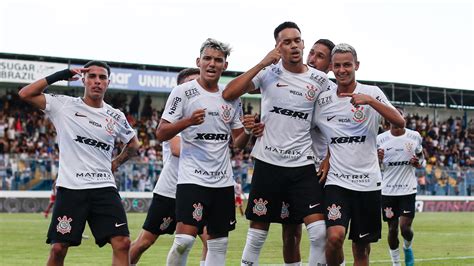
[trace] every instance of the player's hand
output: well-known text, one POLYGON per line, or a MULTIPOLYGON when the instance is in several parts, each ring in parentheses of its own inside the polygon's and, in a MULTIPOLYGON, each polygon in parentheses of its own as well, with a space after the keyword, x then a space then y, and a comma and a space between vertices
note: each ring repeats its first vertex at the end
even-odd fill
POLYGON ((379 163, 382 163, 384 158, 384 149, 379 149, 381 148, 377 149, 377 152, 379 163))
POLYGON ((352 98, 350 102, 353 106, 357 107, 360 105, 365 105, 370 104, 370 102, 374 100, 372 97, 366 94, 356 93, 357 94, 351 93, 340 93, 340 96, 345 97, 350 97, 352 98))
POLYGON ((252 131, 252 133, 255 137, 259 138, 259 137, 263 136, 263 134, 265 126, 263 122, 258 122, 260 123, 256 123, 252 131))
POLYGON ((417 156, 413 155, 413 156, 410 160, 410 164, 414 167, 419 168, 421 166, 419 162, 419 158, 417 156))
POLYGON ((280 51, 279 51, 282 44, 281 40, 276 46, 276 47, 269 52, 262 60, 260 63, 261 64, 265 66, 269 66, 270 64, 274 64, 278 63, 281 57, 280 51))
POLYGON ((243 125, 246 130, 252 132, 253 129, 256 123, 255 124, 256 119, 256 115, 247 114, 240 118, 243 125))
POLYGON ((203 123, 205 119, 205 110, 207 109, 198 109, 194 111, 189 119, 190 119, 191 123, 191 125, 198 125, 203 123))
POLYGON ((71 81, 74 81, 80 79, 82 76, 82 74, 86 73, 91 69, 87 68, 74 68, 69 70, 73 73, 73 77, 67 80, 71 81))
POLYGON ((329 156, 328 156, 321 162, 317 175, 319 178, 319 182, 320 184, 324 184, 327 178, 327 176, 329 169, 330 166, 329 161, 329 156))

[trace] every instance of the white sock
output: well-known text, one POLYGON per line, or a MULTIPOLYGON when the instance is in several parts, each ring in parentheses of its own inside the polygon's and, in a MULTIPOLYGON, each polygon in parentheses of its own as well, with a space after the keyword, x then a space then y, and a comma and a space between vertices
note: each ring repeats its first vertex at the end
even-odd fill
POLYGON ((393 266, 401 266, 400 256, 400 252, 399 248, 395 249, 396 250, 389 249, 389 251, 391 258, 393 266))
MULTIPOLYGON (((302 266, 302 262, 301 261, 300 262, 288 263, 283 264, 286 266, 302 266)), ((309 265, 311 265, 310 263, 309 265)))
POLYGON ((219 238, 207 240, 207 245, 208 249, 206 257, 205 266, 218 266, 225 265, 226 254, 228 242, 228 237, 223 237, 219 238))
POLYGON ((404 249, 408 249, 411 248, 411 247, 413 239, 412 240, 412 241, 408 241, 404 239, 404 243, 403 245, 404 249))
POLYGON ((325 251, 326 237, 326 228, 324 220, 320 220, 312 223, 306 226, 310 243, 309 261, 308 262, 309 265, 325 265, 326 263, 325 251))
POLYGON ((344 259, 343 262, 339 265, 342 266, 346 266, 345 261, 344 259))
POLYGON ((174 240, 173 244, 168 254, 167 259, 167 266, 185 266, 187 262, 187 258, 190 251, 194 243, 195 239, 193 236, 184 234, 176 234, 174 240))
POLYGON ((249 265, 258 266, 258 261, 261 249, 268 235, 268 231, 253 228, 249 228, 247 235, 247 239, 242 256, 241 266, 247 266, 249 265))

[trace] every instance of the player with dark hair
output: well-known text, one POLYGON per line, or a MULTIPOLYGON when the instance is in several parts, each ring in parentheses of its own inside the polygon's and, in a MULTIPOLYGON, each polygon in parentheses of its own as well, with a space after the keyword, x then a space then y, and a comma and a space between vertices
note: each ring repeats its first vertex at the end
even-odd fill
POLYGON ((129 252, 130 242, 126 214, 121 202, 120 196, 117 190, 113 173, 122 164, 137 153, 139 143, 134 131, 130 126, 124 114, 119 110, 115 109, 103 101, 106 92, 109 84, 110 68, 106 63, 99 61, 90 61, 82 68, 66 69, 34 82, 21 89, 19 93, 21 99, 44 111, 56 128, 60 152, 58 176, 56 182, 57 196, 48 233, 47 243, 51 243, 51 249, 47 265, 63 265, 69 247, 80 245, 83 232, 87 221, 98 246, 101 247, 108 243, 112 245, 113 252, 112 265, 129 265, 129 252), (84 86, 84 96, 75 98, 68 96, 43 93, 47 86, 61 80, 76 80, 81 73, 84 86), (126 144, 121 153, 112 160, 112 152, 117 138, 126 144))
MULTIPOLYGON (((271 51, 255 66, 230 82, 222 96, 228 100, 235 99, 247 92, 251 92, 259 89, 262 95, 262 121, 266 128, 256 142, 251 155, 256 159, 250 194, 246 211, 246 216, 250 221, 246 244, 242 256, 242 265, 257 264, 261 249, 267 237, 270 223, 294 224, 305 223, 310 241, 310 252, 309 265, 315 265, 325 263, 324 249, 326 233, 322 205, 322 188, 318 181, 314 164, 314 154, 311 147, 312 143, 310 133, 314 105, 319 94, 328 88, 328 80, 325 73, 305 65, 303 61, 303 53, 304 45, 299 28, 294 22, 284 22, 274 30, 275 48, 271 51)), ((284 255, 286 264, 301 264, 301 257, 284 255)))

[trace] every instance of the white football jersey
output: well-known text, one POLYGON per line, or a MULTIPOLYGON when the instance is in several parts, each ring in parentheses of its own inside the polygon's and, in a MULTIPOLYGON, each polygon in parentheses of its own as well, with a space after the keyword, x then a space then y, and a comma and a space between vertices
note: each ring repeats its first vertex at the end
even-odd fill
POLYGON ((310 133, 314 104, 319 94, 328 88, 328 79, 326 74, 313 68, 309 68, 305 73, 295 74, 284 69, 281 62, 276 65, 272 65, 262 70, 254 77, 253 82, 256 89, 260 89, 262 95, 261 106, 261 120, 265 125, 265 129, 262 137, 258 138, 252 152, 252 156, 258 159, 271 164, 287 167, 297 167, 314 163, 314 154, 312 150, 312 143, 310 133))
POLYGON ((46 104, 45 113, 55 126, 57 134, 57 138, 60 152, 59 157, 59 168, 58 177, 56 183, 57 186, 72 189, 87 189, 107 187, 116 187, 115 180, 111 168, 112 153, 114 148, 115 139, 118 138, 124 143, 128 143, 135 135, 134 131, 130 126, 124 114, 119 110, 113 108, 104 102, 102 108, 97 108, 91 107, 84 103, 82 99, 63 95, 59 95, 45 94, 46 104))
MULTIPOLYGON (((328 148, 328 144, 326 139, 319 128, 316 125, 315 127, 311 129, 310 133, 312 141, 312 146, 315 158, 315 163, 317 167, 318 168, 320 167, 319 166, 322 161, 326 157, 328 148)), ((330 90, 337 89, 337 84, 330 80, 328 80, 329 86, 326 90, 330 90)))
MULTIPOLYGON (((162 141, 162 147, 163 167, 154 189, 153 192, 160 195, 171 198, 175 198, 176 192, 176 187, 178 179, 179 157, 175 156, 171 153, 170 141, 162 141)), ((178 137, 181 137, 181 134, 177 134, 178 137)))
POLYGON ((377 147, 384 150, 384 157, 383 161, 384 169, 382 173, 382 195, 407 195, 417 193, 417 179, 415 173, 415 168, 410 163, 410 161, 413 156, 422 152, 422 137, 418 132, 409 129, 405 129, 405 133, 400 136, 393 136, 390 131, 390 130, 380 134, 377 137, 377 147))
POLYGON ((205 119, 203 124, 188 127, 181 132, 181 149, 179 161, 178 180, 178 184, 195 184, 207 187, 224 187, 233 186, 234 182, 230 158, 229 142, 232 135, 232 129, 243 128, 240 118, 242 112, 240 99, 232 101, 225 101, 222 97, 223 86, 219 85, 219 92, 209 92, 202 88, 196 80, 193 81, 182 84, 173 89, 167 101, 162 118, 168 122, 173 123, 185 117, 191 117, 192 113, 199 109, 205 109, 205 119))
MULTIPOLYGON (((330 153, 330 168, 325 185, 337 185, 351 190, 362 191, 373 191, 381 189, 381 177, 376 148, 376 139, 381 115, 369 105, 362 105, 356 108, 350 103, 351 97, 337 97, 337 89, 321 93, 316 104, 314 121, 324 135, 327 140, 330 153)), ((383 92, 377 87, 357 83, 354 93, 359 93, 366 94, 383 103, 393 107, 389 102, 383 92)))

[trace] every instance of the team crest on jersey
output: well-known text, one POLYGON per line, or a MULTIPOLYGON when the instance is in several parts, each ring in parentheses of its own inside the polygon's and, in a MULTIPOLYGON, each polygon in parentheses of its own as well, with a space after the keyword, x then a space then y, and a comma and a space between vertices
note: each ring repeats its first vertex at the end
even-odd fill
POLYGON ((74 219, 70 218, 69 218, 66 216, 61 217, 63 218, 59 217, 57 219, 59 222, 56 228, 59 233, 63 234, 70 233, 72 228, 70 224, 70 222, 74 219))
POLYGON ((331 220, 336 220, 341 218, 341 213, 340 211, 341 207, 334 204, 331 205, 331 206, 327 208, 328 212, 328 219, 331 220))
POLYGON ((282 74, 282 70, 281 69, 277 67, 274 67, 270 70, 273 72, 277 75, 278 75, 282 74))
POLYGON ((161 229, 159 230, 165 231, 169 226, 172 221, 171 217, 165 217, 167 218, 163 218, 163 222, 161 223, 159 228, 161 229))
POLYGON ((310 101, 314 101, 316 97, 317 88, 312 85, 308 85, 306 86, 307 90, 305 94, 306 99, 308 99, 310 101))
POLYGON ((197 203, 199 204, 193 204, 194 210, 192 214, 193 218, 198 222, 202 220, 203 212, 203 205, 202 207, 201 203, 197 203))
POLYGON ((231 107, 228 105, 222 105, 221 108, 222 108, 221 117, 223 121, 227 123, 228 122, 231 120, 231 113, 232 107, 231 107))
POLYGON ((289 216, 289 211, 288 206, 289 208, 289 203, 282 202, 281 217, 283 219, 288 218, 289 216))
POLYGON ((357 123, 361 123, 367 120, 367 118, 364 112, 364 107, 362 106, 358 106, 353 108, 350 110, 354 113, 353 116, 353 120, 357 122, 357 123))
POLYGON ((109 135, 113 135, 115 125, 115 121, 111 118, 106 118, 106 125, 105 127, 106 131, 109 135))
POLYGON ((395 215, 394 214, 391 207, 386 207, 384 210, 386 218, 390 219, 391 218, 395 215))
POLYGON ((413 153, 413 143, 407 142, 409 143, 405 143, 405 147, 408 153, 413 153))
POLYGON ((259 200, 255 199, 253 201, 255 205, 254 205, 253 209, 253 213, 254 213, 259 216, 266 215, 267 211, 266 205, 268 202, 267 200, 263 200, 262 198, 257 199, 259 200))

